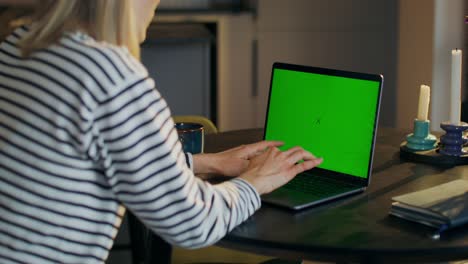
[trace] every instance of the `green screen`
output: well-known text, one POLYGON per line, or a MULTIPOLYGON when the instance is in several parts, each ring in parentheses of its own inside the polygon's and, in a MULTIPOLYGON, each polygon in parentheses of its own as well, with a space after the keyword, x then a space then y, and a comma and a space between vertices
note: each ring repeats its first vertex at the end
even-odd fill
POLYGON ((319 167, 325 169, 339 172, 363 178, 367 178, 368 172, 379 98, 380 82, 342 77, 279 69, 274 69, 265 136, 266 140, 279 140, 286 143, 280 149, 285 150, 295 146, 300 146, 309 151, 318 157, 323 157, 324 161, 319 167))

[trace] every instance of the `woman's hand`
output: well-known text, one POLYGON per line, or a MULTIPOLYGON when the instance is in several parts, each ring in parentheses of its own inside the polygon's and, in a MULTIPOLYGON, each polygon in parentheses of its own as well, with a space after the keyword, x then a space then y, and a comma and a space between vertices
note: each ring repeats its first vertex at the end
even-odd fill
POLYGON ((261 141, 261 142, 245 145, 244 145, 218 153, 198 154, 193 156, 194 167, 194 171, 196 174, 201 173, 213 173, 226 176, 238 176, 244 172, 249 165, 249 160, 254 157, 262 153, 269 148, 275 148, 282 145, 282 142, 272 141, 261 141))
POLYGON ((260 194, 268 193, 280 187, 288 182, 298 174, 317 166, 322 163, 323 159, 321 158, 317 158, 309 152, 299 147, 295 147, 283 152, 275 147, 270 147, 269 149, 251 160, 246 172, 241 175, 240 177, 252 184, 260 194))

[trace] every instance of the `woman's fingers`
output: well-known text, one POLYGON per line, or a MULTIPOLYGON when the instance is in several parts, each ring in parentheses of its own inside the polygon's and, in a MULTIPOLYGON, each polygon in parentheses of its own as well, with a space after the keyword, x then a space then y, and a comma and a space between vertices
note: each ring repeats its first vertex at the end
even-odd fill
POLYGON ((256 156, 261 154, 267 150, 271 148, 276 148, 283 145, 285 143, 278 141, 262 141, 256 143, 250 144, 245 146, 245 159, 249 159, 256 156))
POLYGON ((284 143, 280 141, 263 141, 252 144, 250 144, 249 147, 251 147, 253 151, 263 151, 269 148, 274 147, 278 147, 283 145, 284 143))
POLYGON ((300 147, 295 147, 293 148, 292 148, 286 152, 289 156, 287 160, 289 164, 294 164, 291 169, 293 174, 296 175, 303 172, 311 169, 319 165, 323 162, 323 158, 317 158, 311 153, 305 150, 300 147), (299 162, 302 161, 304 162, 299 162))
POLYGON ((312 158, 314 159, 304 161, 304 162, 296 164, 293 168, 293 173, 297 175, 298 174, 311 169, 319 165, 323 162, 323 158, 312 158))
POLYGON ((294 164, 302 160, 310 160, 316 158, 313 154, 307 151, 300 147, 294 147, 283 153, 287 156, 288 156, 287 161, 291 163, 292 164, 294 164))
POLYGON ((282 151, 277 148, 281 143, 279 142, 269 142, 265 141, 250 146, 249 153, 262 153, 250 159, 249 165, 245 173, 243 173, 241 177, 251 183, 257 190, 261 194, 268 193, 290 181, 297 174, 310 169, 318 165, 322 162, 321 158, 317 159, 313 154, 300 147, 294 147, 286 151, 282 151))

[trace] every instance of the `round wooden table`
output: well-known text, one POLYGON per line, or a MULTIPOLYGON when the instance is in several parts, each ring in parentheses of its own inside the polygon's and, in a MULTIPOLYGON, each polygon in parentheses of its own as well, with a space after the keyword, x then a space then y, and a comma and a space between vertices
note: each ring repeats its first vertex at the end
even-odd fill
MULTIPOLYGON (((468 259, 468 227, 461 227, 443 234, 439 240, 433 239, 433 229, 388 215, 391 205, 391 198, 398 195, 430 187, 460 178, 468 178, 468 166, 440 167, 400 160, 399 147, 406 133, 395 129, 379 128, 375 153, 371 184, 365 193, 301 211, 295 212, 265 204, 250 218, 227 235, 218 245, 226 247, 261 254, 276 256, 283 258, 343 262, 380 263, 408 263, 442 261, 468 259)), ((206 136, 205 152, 216 152, 232 147, 261 140, 264 132, 260 129, 254 129, 222 133, 206 136)), ((346 147, 345 141, 342 148, 346 147)))

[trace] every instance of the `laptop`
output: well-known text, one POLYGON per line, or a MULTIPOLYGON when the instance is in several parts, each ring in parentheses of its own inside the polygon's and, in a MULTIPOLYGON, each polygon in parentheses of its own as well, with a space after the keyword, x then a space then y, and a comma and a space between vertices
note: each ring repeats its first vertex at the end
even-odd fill
POLYGON ((323 163, 317 167, 298 175, 290 182, 278 189, 261 197, 263 202, 277 205, 296 210, 319 204, 365 191, 370 182, 374 149, 383 83, 383 75, 352 72, 340 70, 305 66, 282 63, 274 63, 272 71, 270 89, 264 134, 264 140, 278 140, 286 143, 280 149, 285 150, 295 146, 300 146, 317 156, 325 158, 323 163))

